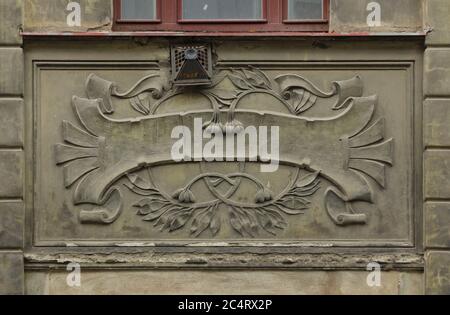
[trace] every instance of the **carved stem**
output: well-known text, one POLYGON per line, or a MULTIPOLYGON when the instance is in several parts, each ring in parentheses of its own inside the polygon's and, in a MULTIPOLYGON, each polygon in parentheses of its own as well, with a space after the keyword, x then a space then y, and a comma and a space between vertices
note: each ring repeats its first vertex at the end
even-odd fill
POLYGON ((244 92, 235 100, 233 102, 230 107, 230 109, 228 112, 228 121, 230 122, 234 120, 235 112, 239 103, 244 97, 253 93, 260 93, 269 95, 273 96, 279 100, 290 112, 291 114, 295 115, 295 111, 290 104, 283 99, 279 94, 273 91, 269 90, 259 89, 254 89, 256 90, 252 90, 244 92))

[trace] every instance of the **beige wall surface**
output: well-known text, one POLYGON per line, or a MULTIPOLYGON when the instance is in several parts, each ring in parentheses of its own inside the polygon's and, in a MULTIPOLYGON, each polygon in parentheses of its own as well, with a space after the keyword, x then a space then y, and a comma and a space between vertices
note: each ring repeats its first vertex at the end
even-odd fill
MULTIPOLYGON (((100 82, 116 81, 122 91, 147 74, 159 75, 157 82, 164 82, 169 71, 167 63, 170 42, 162 40, 141 44, 132 40, 98 41, 89 43, 65 41, 64 46, 59 42, 28 42, 26 51, 27 97, 27 120, 37 128, 26 130, 26 142, 37 149, 36 154, 27 154, 27 161, 35 167, 35 177, 28 171, 29 186, 34 181, 36 189, 27 191, 34 238, 28 233, 27 269, 43 268, 45 264, 63 266, 72 261, 102 266, 82 272, 85 283, 80 289, 70 290, 65 281, 67 274, 63 272, 28 271, 26 279, 27 293, 97 293, 101 294, 140 293, 210 293, 339 294, 407 294, 421 292, 423 284, 423 264, 416 238, 420 236, 420 226, 410 219, 418 215, 420 208, 408 205, 418 204, 410 183, 418 180, 413 164, 420 168, 421 155, 414 154, 415 141, 408 136, 416 129, 420 92, 415 86, 420 86, 422 44, 418 41, 403 42, 400 46, 395 41, 379 42, 364 41, 357 43, 324 41, 328 50, 317 49, 311 41, 291 40, 289 44, 278 41, 243 41, 238 48, 231 39, 212 42, 218 65, 217 76, 230 74, 230 65, 241 67, 252 65, 276 85, 274 78, 285 75, 297 78, 304 76, 326 91, 336 81, 359 78, 344 82, 361 84, 360 109, 345 125, 333 125, 331 134, 323 127, 316 140, 333 142, 336 134, 368 120, 368 127, 384 123, 385 141, 380 147, 397 140, 395 153, 388 149, 386 160, 393 154, 395 162, 388 166, 386 181, 392 183, 384 188, 375 182, 369 185, 378 207, 360 202, 358 207, 367 213, 367 223, 360 225, 339 226, 327 213, 323 202, 325 191, 319 189, 309 213, 299 218, 289 216, 289 228, 275 236, 257 233, 252 237, 238 234, 228 223, 226 214, 221 218, 222 226, 220 233, 212 234, 208 231, 199 237, 193 237, 188 228, 173 232, 156 229, 133 211, 125 211, 110 222, 83 222, 81 213, 89 213, 89 206, 74 204, 74 186, 63 184, 67 174, 55 160, 55 149, 74 148, 74 143, 82 143, 70 135, 70 130, 79 130, 92 116, 82 117, 73 96, 85 97, 94 73, 100 82), (382 286, 373 288, 367 285, 367 264, 374 261, 391 271, 383 272, 382 286), (279 253, 277 257, 237 255, 236 244, 257 252, 268 254, 279 253), (179 267, 179 271, 141 271, 146 264, 179 267), (107 256, 97 255, 93 246, 121 247, 107 256), (306 270, 254 270, 258 268, 285 265, 306 270), (248 270, 238 272, 220 271, 221 267, 236 267, 246 265, 248 270), (192 271, 184 268, 193 263, 211 266, 192 271), (123 271, 101 271, 119 265, 126 264, 123 271), (305 254, 308 246, 324 256, 305 254), (390 71, 391 85, 384 85, 386 71, 390 71), (177 254, 173 253, 167 243, 178 246, 177 254), (158 258, 154 249, 155 244, 164 257, 158 258), (340 271, 306 271, 310 268, 340 271), (265 61, 271 58, 277 60, 273 66, 265 61), (209 250, 214 251, 214 257, 204 254, 209 250), (351 47, 354 53, 350 56, 346 53, 351 47), (131 255, 140 251, 144 257, 131 255), (375 248, 380 255, 371 256, 375 248), (335 255, 327 256, 331 249, 335 255)), ((195 166, 177 165, 152 169, 159 187, 172 190, 199 171, 195 166)), ((157 107, 162 117, 183 111, 208 110, 209 102, 195 96, 195 89, 187 93, 179 92, 171 102, 157 107)), ((98 156, 117 155, 135 150, 133 143, 141 141, 141 131, 116 131, 111 119, 106 142, 118 146, 118 150, 109 152, 106 146, 98 156), (129 137, 124 143, 121 136, 129 137)), ((270 110, 289 115, 278 100, 261 97, 242 103, 241 110, 253 110, 257 100, 258 111, 270 110)), ((337 117, 329 107, 337 98, 316 101, 320 106, 308 115, 326 117, 323 121, 332 123, 352 112, 343 110, 337 117)), ((131 117, 140 119, 127 126, 137 126, 148 119, 133 111, 126 102, 115 102, 115 113, 110 116, 127 122, 131 117)), ((266 176, 272 183, 272 190, 280 189, 292 170, 282 167, 278 172, 266 176)), ((318 154, 313 160, 325 170, 343 167, 324 154, 318 154)), ((303 138, 310 130, 298 123, 290 129, 284 130, 282 141, 295 141, 299 128, 305 128, 303 138)), ((138 197, 123 190, 124 209, 131 209, 138 197)), ((231 79, 220 86, 220 90, 240 94, 231 79)), ((341 180, 350 189, 359 179, 349 174, 341 180)), ((207 190, 199 186, 194 192, 203 198, 209 196, 207 190)), ((137 146, 154 150, 159 142, 151 137, 149 132, 145 141, 157 141, 155 146, 137 146)), ((255 124, 252 117, 246 118, 239 113, 237 119, 255 124)), ((136 176, 147 181, 149 168, 136 176)), ((334 185, 326 178, 322 178, 322 186, 334 185)), ((160 125, 158 140, 164 138, 164 129, 160 125)), ((227 171, 227 167, 217 164, 219 172, 227 171)), ((261 176, 255 169, 249 167, 246 171, 261 176)), ((90 141, 84 130, 77 134, 90 141)), ((118 180, 118 190, 128 183, 118 180)), ((251 187, 244 187, 243 201, 251 187)), ((297 146, 315 142, 302 140, 297 146)), ((135 155, 129 154, 127 161, 132 161, 135 155)), ((209 89, 210 93, 219 93, 214 89, 209 89)))
POLYGON ((49 272, 40 272, 30 271, 25 274, 27 294, 60 294, 77 295, 94 294, 119 295, 123 294, 168 295, 186 294, 191 295, 249 295, 253 294, 270 295, 334 295, 338 294, 353 295, 376 295, 380 294, 395 295, 414 295, 423 293, 423 278, 421 272, 382 272, 380 286, 371 287, 367 285, 368 272, 354 271, 331 272, 319 271, 96 271, 90 271, 82 272, 80 287, 68 287, 66 280, 68 273, 59 271, 49 272))
POLYGON ((24 229, 23 172, 25 168, 23 159, 24 155, 24 117, 23 94, 24 80, 22 39, 20 31, 23 24, 22 13, 22 0, 5 0, 0 2, 0 133, 0 294, 24 294, 24 270, 23 253, 24 229))
MULTIPOLYGON (((330 0, 330 33, 354 33, 369 32, 378 33, 385 32, 389 33, 414 32, 423 32, 423 0, 379 0, 375 2, 380 5, 382 24, 376 27, 370 27, 367 23, 367 17, 371 11, 369 4, 374 2, 370 0, 330 0)), ((25 17, 23 26, 25 32, 104 32, 112 30, 112 0, 82 0, 76 1, 81 5, 82 15, 82 26, 68 27, 66 23, 66 17, 69 12, 66 8, 68 2, 64 0, 23 0, 25 17)))
MULTIPOLYGON (((329 34, 288 39, 222 38, 204 37, 202 41, 212 44, 214 61, 219 63, 214 73, 228 78, 217 87, 207 91, 224 105, 244 91, 251 90, 236 117, 245 123, 262 124, 251 111, 275 111, 274 119, 283 120, 285 153, 293 148, 313 154, 312 162, 289 159, 309 166, 300 173, 299 180, 315 167, 325 173, 316 177, 322 184, 310 199, 310 210, 301 216, 285 216, 288 227, 274 236, 257 233, 252 237, 237 233, 244 226, 258 230, 244 219, 240 227, 230 223, 224 206, 220 232, 214 233, 218 220, 208 232, 194 238, 189 232, 192 226, 175 231, 159 231, 137 214, 134 205, 140 200, 130 191, 108 190, 113 184, 122 188, 130 183, 149 187, 148 169, 98 170, 97 163, 151 165, 141 159, 157 147, 147 143, 165 143, 164 136, 171 123, 155 128, 159 137, 147 133, 158 123, 134 111, 137 100, 150 108, 161 94, 175 92, 170 84, 170 46, 181 42, 180 38, 139 37, 112 32, 112 0, 79 0, 82 15, 81 26, 67 26, 67 0, 1 0, 0 5, 0 294, 379 294, 450 294, 450 0, 330 0, 329 34), (345 114, 333 116, 332 102, 323 95, 333 94, 333 81, 364 109, 349 115, 346 125, 331 124, 328 128, 314 128, 318 116, 334 123, 345 114), (115 114, 105 111, 105 103, 94 103, 115 83, 123 92, 144 77, 158 75, 158 80, 149 82, 151 94, 140 95, 141 99, 114 99, 115 114), (290 125, 289 112, 279 104, 295 106, 299 96, 308 101, 304 91, 291 82, 294 77, 303 77, 303 83, 318 94, 309 99, 319 105, 303 116, 304 124, 290 125), (330 129, 336 134, 367 121, 356 137, 363 142, 371 135, 379 141, 350 147, 348 156, 342 153, 330 129), (351 202, 364 216, 360 225, 341 226, 332 209, 347 209, 351 202), (73 261, 81 263, 81 287, 72 288, 67 285, 66 265, 73 261), (366 265, 377 261, 382 267, 380 287, 368 287, 366 265), (374 2, 380 6, 381 25, 369 26, 366 21, 374 2), (344 163, 352 163, 363 175, 341 174, 338 180, 328 174, 340 171, 344 163), (272 86, 272 99, 256 94, 251 84, 272 86), (326 194, 334 184, 351 194, 342 197, 326 194), (126 209, 116 217, 108 216, 119 203, 126 209), (297 133, 323 141, 297 141, 297 133), (81 178, 80 193, 75 193, 75 182, 81 178), (280 83, 275 79, 281 75, 291 79, 280 83), (126 125, 115 125, 115 119, 125 120, 126 125), (378 163, 370 163, 367 151, 378 163), (98 105, 104 112, 90 111, 98 105), (331 140, 333 150, 324 150, 331 140), (101 181, 108 176, 120 180, 101 181)), ((180 165, 155 167, 157 184, 170 192, 199 172, 195 167, 180 165)), ((192 93, 186 93, 159 108, 161 114, 188 120, 190 115, 177 116, 180 111, 208 111, 208 100, 192 93)), ((279 172, 259 180, 265 183, 271 181, 274 193, 282 192, 283 182, 292 175, 292 168, 284 166, 279 172)), ((249 201, 248 195, 255 193, 248 184, 236 198, 241 203, 249 201)), ((207 198, 208 188, 199 186, 192 191, 198 196, 207 198)), ((234 172, 233 166, 220 166, 214 170, 234 172)), ((225 110, 215 119, 226 120, 225 110)), ((344 133, 342 140, 353 140, 344 133)), ((251 166, 245 171, 256 174, 251 166)))
POLYGON ((425 207, 424 211, 425 223, 425 246, 427 250, 426 257, 426 294, 450 294, 450 271, 449 267, 450 255, 450 177, 446 175, 450 173, 450 153, 448 140, 450 119, 448 112, 448 107, 438 107, 448 103, 450 96, 450 89, 448 84, 450 76, 450 51, 448 47, 450 40, 448 36, 450 28, 450 21, 449 17, 450 5, 448 1, 436 0, 424 0, 424 24, 432 30, 426 40, 427 47, 424 59, 424 142, 426 148, 424 156, 424 181, 425 185, 424 189, 425 207), (445 128, 444 132, 440 132, 440 128, 445 128))

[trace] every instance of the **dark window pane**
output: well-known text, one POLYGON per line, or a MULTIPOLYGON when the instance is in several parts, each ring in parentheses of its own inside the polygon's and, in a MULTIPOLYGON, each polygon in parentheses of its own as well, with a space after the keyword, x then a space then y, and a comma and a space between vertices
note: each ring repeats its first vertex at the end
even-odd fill
POLYGON ((262 7, 262 0, 183 0, 183 19, 204 20, 254 20, 263 18, 262 7))
POLYGON ((126 20, 156 20, 156 0, 121 0, 121 19, 126 20))
POLYGON ((323 0, 288 0, 288 20, 314 20, 323 19, 323 0))

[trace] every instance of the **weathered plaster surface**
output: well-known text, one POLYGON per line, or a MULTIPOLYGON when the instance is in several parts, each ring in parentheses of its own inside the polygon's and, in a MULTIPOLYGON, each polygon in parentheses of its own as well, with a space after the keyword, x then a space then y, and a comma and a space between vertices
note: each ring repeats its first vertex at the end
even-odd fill
POLYGON ((268 253, 262 254, 256 254, 233 252, 226 254, 211 254, 203 253, 194 249, 189 253, 164 253, 142 249, 126 249, 121 252, 111 251, 72 254, 66 253, 47 253, 43 252, 27 253, 25 257, 30 268, 37 267, 47 264, 55 267, 62 266, 72 262, 98 269, 108 265, 120 269, 126 269, 130 267, 143 268, 161 267, 170 268, 182 267, 203 269, 208 268, 248 268, 252 269, 275 268, 311 270, 315 269, 336 270, 354 269, 365 270, 368 264, 372 262, 378 263, 385 270, 415 270, 420 271, 423 267, 423 256, 416 254, 369 254, 363 253, 345 254, 341 253, 329 254, 272 254, 268 253))
POLYGON ((24 290, 24 268, 22 251, 24 236, 24 211, 23 194, 24 154, 23 149, 24 119, 23 94, 24 80, 23 59, 22 40, 20 33, 23 24, 22 13, 22 0, 2 0, 0 4, 0 294, 22 294, 24 290))
POLYGON ((367 17, 371 11, 367 10, 368 4, 374 2, 370 0, 331 0, 331 4, 330 31, 338 33, 376 32, 417 32, 423 30, 422 19, 422 1, 418 0, 379 0, 375 2, 380 5, 381 11, 381 25, 369 27, 367 23, 367 17))
POLYGON ((112 9, 110 0, 86 0, 76 1, 80 4, 81 10, 81 26, 76 26, 72 27, 67 25, 67 16, 71 11, 67 10, 68 1, 64 0, 24 0, 24 31, 50 32, 54 31, 61 32, 82 32, 110 30, 112 26, 112 9))
POLYGON ((183 294, 206 295, 217 294, 221 295, 278 294, 372 294, 404 295, 411 294, 419 294, 423 291, 422 277, 421 273, 384 272, 381 276, 381 287, 368 287, 367 282, 368 272, 344 272, 306 271, 304 272, 286 271, 161 271, 105 271, 93 272, 87 271, 81 273, 81 287, 75 288, 68 287, 66 282, 67 272, 37 272, 31 271, 26 273, 26 288, 28 294, 104 294, 108 295, 127 294, 183 294))
POLYGON ((449 267, 450 247, 450 178, 449 174, 450 170, 449 129, 450 121, 448 113, 448 106, 450 99, 450 50, 448 46, 450 42, 449 32, 450 28, 450 2, 438 0, 424 0, 424 25, 431 30, 426 40, 427 47, 424 60, 424 92, 425 96, 424 109, 424 139, 427 149, 424 154, 424 161, 425 169, 424 178, 425 208, 424 212, 425 228, 426 265, 425 271, 426 289, 426 294, 450 294, 450 271, 449 267))
POLYGON ((22 22, 22 0, 4 0, 0 2, 0 44, 16 45, 22 43, 22 38, 20 35, 20 31, 23 27, 22 22))
MULTIPOLYGON (((336 33, 405 33, 429 31, 424 61, 423 80, 425 101, 423 109, 424 143, 426 150, 424 157, 424 237, 426 253, 425 279, 422 272, 423 260, 420 254, 404 255, 369 255, 365 253, 350 255, 326 254, 319 257, 312 255, 262 257, 258 255, 235 255, 224 261, 219 255, 147 255, 108 254, 94 253, 87 255, 56 253, 25 253, 26 293, 61 294, 99 293, 108 294, 131 293, 240 293, 256 294, 261 293, 368 293, 406 294, 426 292, 430 294, 449 294, 450 216, 449 141, 450 57, 450 24, 449 20, 450 2, 446 0, 380 0, 382 23, 381 27, 368 27, 366 21, 368 0, 331 0, 330 31, 336 33), (83 287, 71 290, 65 283, 66 273, 62 270, 67 262, 76 260, 89 266, 83 277, 83 287), (382 288, 370 288, 364 283, 367 273, 362 268, 371 260, 380 261, 388 272, 383 273, 384 280, 382 288), (272 267, 281 268, 288 266, 304 270, 254 270, 236 271, 226 270, 227 263, 244 268, 272 267), (171 268, 181 264, 196 270, 162 271, 145 269, 161 265, 171 268), (215 267, 209 271, 195 269, 199 266, 215 267), (118 270, 107 271, 108 266, 114 265, 118 270), (42 271, 46 266, 57 270, 42 271), (140 264, 142 269, 131 270, 140 264)), ((24 219, 23 182, 26 165, 23 151, 24 131, 32 128, 29 120, 22 120, 29 103, 23 103, 24 85, 30 84, 23 79, 23 55, 19 31, 22 27, 27 32, 85 32, 94 31, 109 32, 111 28, 111 0, 80 0, 83 13, 82 27, 67 27, 67 0, 3 0, 0 5, 0 181, 0 293, 19 294, 24 292, 24 269, 22 252, 24 219)), ((308 53, 295 41, 285 45, 286 49, 276 49, 272 41, 267 41, 261 54, 261 44, 247 43, 219 43, 218 50, 221 61, 252 60, 282 59, 299 61, 314 55, 319 60, 329 60, 330 50, 334 43, 315 42, 315 51, 308 53)), ((109 60, 120 60, 121 53, 114 49, 114 45, 90 41, 89 46, 97 48, 95 53, 78 50, 69 57, 75 60, 101 59, 103 48, 110 48, 109 60)), ((372 53, 373 60, 382 61, 386 59, 383 49, 402 54, 402 49, 394 43, 367 49, 366 53, 372 53)), ((346 60, 355 43, 350 39, 334 56, 335 60, 346 60)), ((133 44, 128 47, 137 60, 148 60, 148 54, 144 48, 133 44)), ((48 44, 42 42, 36 45, 47 45, 54 56, 64 51, 70 42, 48 44)), ((153 59, 167 58, 168 49, 164 43, 153 51, 153 59)), ((355 53, 352 60, 360 60, 362 53, 355 53)), ((31 42, 28 38, 24 44, 28 47, 31 42)), ((30 142, 24 150, 31 149, 30 142)))

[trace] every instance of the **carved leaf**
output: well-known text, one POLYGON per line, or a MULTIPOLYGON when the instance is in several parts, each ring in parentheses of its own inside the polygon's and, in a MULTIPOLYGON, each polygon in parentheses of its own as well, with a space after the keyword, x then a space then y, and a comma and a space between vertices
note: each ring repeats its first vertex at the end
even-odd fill
POLYGON ((267 208, 258 208, 258 210, 256 213, 257 220, 260 226, 267 232, 273 235, 276 235, 276 230, 274 229, 284 229, 287 225, 282 216, 275 210, 271 210, 267 208))
MULTIPOLYGON (((278 204, 282 205, 283 207, 293 211, 299 210, 303 210, 307 209, 310 202, 306 200, 303 198, 296 196, 287 196, 289 197, 285 197, 281 200, 280 200, 278 204)), ((299 212, 294 214, 297 214, 304 213, 301 211, 297 211, 299 212)))
POLYGON ((279 229, 284 229, 287 225, 284 218, 283 217, 278 211, 268 211, 268 215, 270 218, 272 222, 273 226, 279 229))
POLYGON ((168 202, 162 199, 156 198, 144 198, 134 205, 133 206, 137 208, 139 208, 139 214, 144 215, 146 215, 150 213, 156 212, 162 209, 166 206, 167 206, 168 202))
POLYGON ((147 189, 145 190, 138 187, 134 185, 126 184, 125 183, 125 187, 126 187, 131 191, 136 194, 142 196, 153 196, 165 198, 156 190, 154 189, 147 189))
POLYGON ((171 222, 170 227, 170 231, 172 232, 181 228, 186 225, 187 221, 190 219, 191 215, 189 212, 184 212, 180 214, 175 216, 174 217, 171 222))
POLYGON ((306 187, 314 183, 320 174, 322 172, 318 171, 317 172, 309 174, 298 180, 296 186, 299 187, 306 187))
POLYGON ((393 165, 393 161, 394 143, 393 139, 389 139, 384 142, 368 146, 357 148, 350 148, 350 159, 365 159, 379 161, 386 164, 393 165))
POLYGON ((308 186, 300 188, 295 188, 290 192, 300 197, 306 197, 311 196, 317 192, 321 187, 319 186, 320 182, 319 179, 312 184, 308 186))
POLYGON ((148 108, 144 105, 139 97, 135 97, 135 98, 130 99, 130 103, 133 109, 138 112, 144 115, 148 115, 150 112, 148 108))
POLYGON ((243 236, 246 234, 252 237, 258 233, 259 223, 256 217, 251 214, 256 210, 248 208, 238 208, 230 206, 231 211, 230 214, 230 224, 237 232, 243 236))
POLYGON ((239 218, 234 211, 231 211, 230 214, 230 223, 233 228, 242 236, 244 236, 244 231, 243 224, 239 218))
POLYGON ((148 181, 137 174, 133 173, 134 174, 127 174, 127 176, 130 182, 135 186, 141 189, 146 190, 155 190, 155 188, 151 182, 149 181, 148 181))
POLYGON ((55 145, 55 150, 56 160, 57 164, 63 164, 74 160, 92 157, 98 157, 98 148, 89 148, 70 146, 62 144, 55 145))
POLYGON ((254 73, 258 74, 260 78, 264 81, 266 87, 270 89, 272 89, 272 84, 269 78, 264 72, 257 68, 252 66, 250 66, 250 68, 254 73))
POLYGON ((204 213, 201 214, 194 218, 194 219, 191 226, 191 233, 196 235, 197 236, 204 232, 210 225, 211 223, 213 213, 210 209, 204 213))
MULTIPOLYGON (((161 217, 164 214, 168 211, 168 207, 162 207, 161 209, 155 212, 151 212, 144 216, 143 221, 154 221, 161 217)), ((142 215, 144 215, 144 213, 140 214, 142 215)), ((141 213, 137 213, 139 214, 141 213)))
POLYGON ((155 227, 161 226, 161 231, 166 230, 170 230, 173 220, 176 216, 180 214, 181 211, 183 211, 183 208, 178 208, 174 207, 163 213, 155 223, 155 227))
POLYGON ((276 234, 274 230, 273 231, 274 225, 270 217, 271 216, 269 216, 263 212, 257 212, 256 215, 259 225, 266 231, 273 235, 277 235, 276 234))
POLYGON ((293 103, 293 107, 295 108, 295 112, 297 115, 302 113, 314 106, 318 98, 314 95, 308 91, 301 89, 294 89, 293 91, 292 89, 293 103))
POLYGON ((251 87, 246 81, 239 77, 235 75, 231 74, 228 75, 229 78, 235 86, 242 90, 249 90, 251 87))
POLYGON ((233 100, 237 98, 238 94, 238 92, 232 90, 218 89, 213 89, 215 90, 211 90, 210 93, 222 100, 233 100))
POLYGON ((125 92, 119 92, 116 86, 112 89, 112 95, 116 96, 120 98, 132 98, 140 95, 146 92, 151 92, 153 97, 157 99, 161 98, 164 90, 163 84, 159 75, 148 75, 139 80, 135 85, 125 92))
POLYGON ((211 221, 210 226, 209 226, 211 231, 214 236, 220 231, 221 225, 220 217, 216 213, 213 217, 211 221))
POLYGON ((254 211, 248 211, 244 213, 248 216, 250 225, 251 235, 253 236, 257 234, 259 229, 259 225, 257 220, 255 216, 254 215, 254 211))
POLYGON ((356 148, 370 145, 378 142, 384 139, 385 129, 385 120, 382 118, 380 118, 372 125, 365 130, 354 136, 349 139, 349 146, 352 148, 356 148))
POLYGON ((82 158, 84 159, 79 159, 65 165, 63 169, 65 187, 69 187, 82 177, 92 171, 99 168, 100 166, 99 162, 97 158, 82 158))
POLYGON ((350 159, 348 163, 348 167, 352 169, 360 171, 367 175, 376 181, 380 186, 384 188, 386 184, 385 180, 386 174, 386 168, 385 164, 375 161, 359 159, 350 159))
POLYGON ((255 72, 247 70, 243 70, 245 76, 250 84, 257 88, 262 88, 266 89, 269 88, 265 80, 264 81, 264 77, 262 77, 258 74, 255 72))
POLYGON ((308 80, 300 76, 296 75, 289 74, 287 75, 281 75, 274 79, 279 85, 280 89, 283 93, 295 89, 302 89, 322 98, 329 98, 337 94, 336 88, 330 91, 321 91, 318 87, 308 80))
POLYGON ((226 107, 230 107, 232 105, 233 101, 229 100, 225 100, 217 98, 218 104, 219 105, 219 109, 221 109, 225 106, 226 107))
POLYGON ((73 145, 78 146, 89 148, 95 148, 99 146, 99 138, 94 136, 79 128, 67 121, 63 121, 63 137, 65 141, 73 145))

